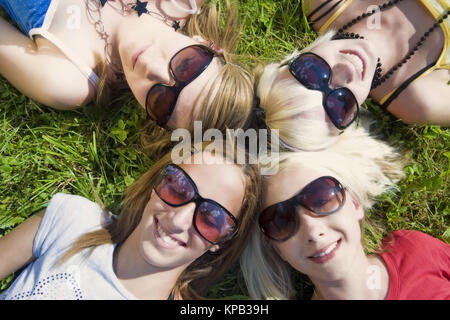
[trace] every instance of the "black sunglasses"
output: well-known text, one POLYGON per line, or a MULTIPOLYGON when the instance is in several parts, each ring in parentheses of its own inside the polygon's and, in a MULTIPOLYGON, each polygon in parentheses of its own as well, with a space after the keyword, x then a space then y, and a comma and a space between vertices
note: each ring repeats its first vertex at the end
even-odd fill
POLYGON ((289 199, 272 205, 263 210, 259 217, 259 223, 261 231, 269 238, 276 241, 284 241, 294 235, 299 226, 298 214, 296 209, 299 205, 318 215, 329 215, 339 210, 345 204, 345 190, 338 180, 330 176, 323 176, 311 182, 307 185, 297 194, 289 199))
POLYGON ((332 69, 326 61, 314 53, 308 52, 300 55, 280 65, 281 66, 289 65, 289 72, 303 85, 309 89, 321 91, 324 95, 322 104, 328 116, 335 127, 341 130, 346 128, 356 119, 359 112, 359 106, 357 100, 354 95, 349 89, 344 87, 332 89, 329 86, 332 75, 332 69))
POLYGON ((163 126, 167 123, 173 112, 179 95, 182 89, 198 77, 209 65, 216 54, 216 52, 206 46, 195 44, 184 48, 178 51, 171 59, 169 63, 169 69, 175 81, 173 86, 158 83, 151 87, 146 96, 145 106, 147 114, 152 120, 156 121, 159 126, 163 126))
POLYGON ((204 198, 199 195, 198 190, 194 182, 184 170, 175 164, 170 164, 162 170, 155 184, 154 190, 161 200, 167 204, 174 207, 179 207, 194 201, 196 206, 193 218, 193 225, 197 232, 207 241, 213 244, 217 244, 231 239, 237 233, 237 220, 228 210, 214 200, 204 198))

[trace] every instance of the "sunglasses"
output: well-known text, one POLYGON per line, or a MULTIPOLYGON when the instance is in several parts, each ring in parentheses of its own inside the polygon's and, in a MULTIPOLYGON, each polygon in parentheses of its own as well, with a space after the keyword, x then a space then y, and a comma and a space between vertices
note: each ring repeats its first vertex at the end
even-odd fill
POLYGON ((156 121, 159 126, 163 126, 167 123, 173 112, 179 95, 182 89, 198 77, 209 65, 216 54, 213 50, 205 46, 196 44, 184 48, 177 52, 171 59, 169 63, 169 69, 175 82, 173 86, 158 83, 151 87, 146 96, 145 106, 147 114, 152 120, 156 121))
POLYGON ((237 220, 230 212, 218 203, 213 200, 204 198, 199 195, 198 190, 194 182, 184 170, 176 165, 170 164, 161 172, 155 185, 154 190, 161 200, 167 204, 174 207, 179 207, 194 201, 196 206, 193 218, 193 225, 197 232, 207 241, 213 244, 217 244, 231 239, 237 233, 237 220))
POLYGON ((329 176, 323 176, 307 184, 298 194, 289 199, 272 205, 263 210, 259 217, 259 223, 261 231, 269 238, 276 241, 284 241, 291 237, 298 229, 299 225, 299 221, 296 207, 300 205, 312 212, 318 215, 329 215, 339 210, 345 204, 345 190, 338 180, 329 176))
POLYGON ((359 105, 353 93, 347 88, 341 88, 331 89, 329 85, 331 81, 332 73, 331 68, 327 62, 319 56, 312 52, 304 53, 285 63, 280 66, 289 65, 289 71, 302 85, 309 89, 320 91, 324 93, 322 104, 328 116, 335 127, 341 130, 346 128, 356 119, 359 112, 359 105))

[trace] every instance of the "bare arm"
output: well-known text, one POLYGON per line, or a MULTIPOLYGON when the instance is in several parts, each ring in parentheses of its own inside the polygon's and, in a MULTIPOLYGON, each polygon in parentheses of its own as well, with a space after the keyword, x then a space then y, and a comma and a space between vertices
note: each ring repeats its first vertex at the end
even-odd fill
POLYGON ((84 76, 55 46, 45 39, 38 37, 36 43, 0 17, 0 73, 15 87, 25 95, 43 104, 59 109, 72 109, 88 103, 94 96, 94 89, 90 86, 88 81, 84 76))
POLYGON ((442 69, 435 70, 429 74, 413 82, 389 105, 388 110, 405 123, 410 124, 432 124, 444 126, 450 126, 450 85, 446 84, 450 81, 450 70, 442 69))
POLYGON ((26 220, 13 230, 6 235, 0 238, 0 279, 4 278, 31 262, 34 258, 32 251, 34 240, 40 225, 40 223, 46 211, 42 210, 26 220))

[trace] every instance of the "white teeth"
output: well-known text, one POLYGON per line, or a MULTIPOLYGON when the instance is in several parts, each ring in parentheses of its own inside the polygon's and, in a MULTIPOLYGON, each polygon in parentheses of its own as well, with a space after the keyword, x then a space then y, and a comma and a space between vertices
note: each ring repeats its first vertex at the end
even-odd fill
POLYGON ((325 251, 316 255, 312 256, 312 258, 315 258, 322 257, 330 253, 331 251, 335 249, 338 243, 336 242, 334 243, 328 247, 329 248, 325 251))
POLYGON ((180 243, 178 241, 174 240, 165 233, 162 228, 158 225, 158 226, 157 230, 159 234, 163 241, 164 241, 169 244, 174 245, 180 245, 180 243))
POLYGON ((363 73, 364 67, 363 68, 363 63, 359 57, 354 54, 349 53, 345 53, 346 57, 347 56, 354 61, 355 61, 356 64, 359 65, 360 73, 361 74, 363 73))

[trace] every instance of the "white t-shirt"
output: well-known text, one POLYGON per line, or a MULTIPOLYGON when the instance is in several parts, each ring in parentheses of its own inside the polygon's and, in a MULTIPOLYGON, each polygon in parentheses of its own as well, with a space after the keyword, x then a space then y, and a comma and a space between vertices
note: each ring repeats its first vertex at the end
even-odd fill
POLYGON ((137 299, 124 288, 116 276, 113 269, 113 260, 114 244, 107 244, 97 247, 90 256, 85 255, 89 249, 83 251, 71 257, 68 261, 61 265, 56 264, 69 247, 82 235, 88 232, 100 229, 102 222, 109 221, 109 217, 103 212, 99 205, 83 197, 58 193, 52 197, 35 237, 33 247, 33 254, 36 259, 27 266, 23 270, 9 288, 0 295, 0 299, 16 300, 23 299, 43 300, 54 299, 137 299))

